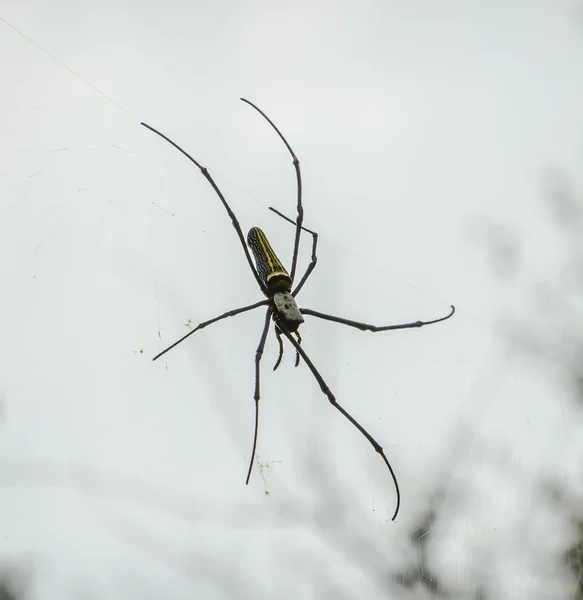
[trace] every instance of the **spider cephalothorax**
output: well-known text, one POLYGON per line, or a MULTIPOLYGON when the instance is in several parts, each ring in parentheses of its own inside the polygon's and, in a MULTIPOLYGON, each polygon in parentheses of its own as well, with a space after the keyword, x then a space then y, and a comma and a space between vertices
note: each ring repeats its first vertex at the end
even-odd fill
POLYGON ((253 263, 237 218, 207 169, 166 136, 147 124, 143 125, 170 143, 197 166, 216 192, 227 212, 237 233, 247 261, 260 289, 267 299, 246 306, 233 309, 200 324, 186 335, 154 357, 154 361, 196 332, 220 320, 246 312, 262 306, 267 306, 262 334, 255 355, 255 424, 253 446, 245 483, 249 482, 255 455, 258 431, 260 374, 260 364, 272 317, 275 322, 275 331, 279 344, 279 354, 274 370, 279 366, 283 355, 282 333, 296 349, 296 367, 301 356, 331 404, 364 436, 382 458, 394 481, 397 497, 393 521, 397 516, 400 505, 400 492, 396 476, 381 446, 356 419, 349 414, 338 402, 318 370, 302 348, 298 328, 304 321, 304 314, 366 331, 374 332, 413 328, 446 320, 454 314, 455 309, 452 305, 450 313, 443 317, 429 321, 418 321, 395 325, 377 326, 324 313, 307 308, 299 308, 295 299, 304 284, 315 268, 317 261, 316 253, 318 238, 317 233, 303 226, 302 185, 299 161, 285 138, 265 113, 248 100, 241 99, 260 113, 279 135, 292 157, 297 183, 297 216, 294 221, 270 206, 270 209, 295 226, 294 248, 291 269, 289 273, 278 258, 261 229, 254 227, 248 233, 247 240, 256 260, 256 268, 253 263), (312 253, 311 260, 298 284, 293 288, 295 278, 301 231, 309 233, 312 237, 312 253))

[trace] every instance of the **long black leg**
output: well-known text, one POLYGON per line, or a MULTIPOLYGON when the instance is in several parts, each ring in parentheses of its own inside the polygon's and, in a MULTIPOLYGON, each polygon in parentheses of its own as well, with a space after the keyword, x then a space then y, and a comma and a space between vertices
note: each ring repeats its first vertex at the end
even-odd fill
MULTIPOLYGON (((317 254, 316 254, 318 239, 318 234, 314 231, 302 226, 303 230, 311 234, 313 239, 312 244, 312 252, 311 261, 299 283, 292 293, 292 296, 296 296, 299 292, 315 267, 317 263, 317 254)), ((268 208, 290 223, 295 225, 294 221, 273 207, 268 208)))
POLYGON ((242 97, 241 100, 253 107, 256 111, 260 113, 274 129, 286 146, 292 157, 296 174, 297 188, 297 218, 295 222, 296 228, 294 244, 294 249, 290 277, 293 283, 296 270, 303 219, 302 192, 302 181, 301 177, 300 164, 298 159, 290 145, 277 127, 265 113, 254 104, 242 97))
POLYGON ((201 172, 211 185, 219 197, 229 216, 240 240, 242 246, 248 263, 261 290, 265 294, 267 288, 259 276, 251 258, 244 236, 239 223, 236 217, 219 188, 206 168, 199 163, 189 154, 169 138, 165 135, 147 124, 143 122, 140 124, 158 135, 168 142, 178 150, 199 168, 201 172))
POLYGON ((267 311, 264 326, 258 347, 257 348, 255 358, 255 390, 254 394, 255 406, 255 422, 253 446, 246 481, 248 485, 251 474, 256 450, 258 432, 259 408, 260 390, 260 363, 263 353, 269 328, 271 316, 273 311, 271 307, 267 311))
POLYGON ((201 323, 194 329, 167 348, 155 356, 153 362, 182 342, 197 331, 202 329, 213 323, 228 317, 231 317, 256 308, 268 304, 270 300, 264 300, 254 304, 231 310, 224 313, 212 319, 201 323))
POLYGON ((429 321, 418 321, 404 324, 381 326, 376 326, 323 313, 307 308, 300 308, 300 312, 305 315, 314 316, 321 319, 335 322, 350 326, 365 331, 379 332, 382 331, 415 328, 437 323, 449 319, 455 313, 455 307, 451 304, 451 311, 447 316, 429 321))
POLYGON ((383 449, 380 445, 357 420, 353 418, 337 401, 334 395, 315 366, 300 345, 294 338, 287 328, 283 324, 279 324, 282 332, 290 341, 308 366, 318 383, 322 391, 326 396, 331 404, 348 420, 354 425, 369 442, 375 450, 382 458, 389 470, 395 486, 397 498, 397 502, 395 511, 392 520, 396 519, 400 506, 400 491, 397 479, 392 467, 385 454, 383 449))

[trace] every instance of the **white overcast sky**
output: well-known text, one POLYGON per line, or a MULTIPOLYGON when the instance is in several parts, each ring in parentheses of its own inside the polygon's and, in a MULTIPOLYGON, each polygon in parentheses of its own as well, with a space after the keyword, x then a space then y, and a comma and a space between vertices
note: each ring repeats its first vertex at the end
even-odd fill
MULTIPOLYGON (((430 598, 427 581, 433 576, 445 598, 570 599, 575 588, 561 557, 574 541, 583 503, 581 414, 568 384, 580 358, 577 332, 582 324, 579 296, 567 297, 569 267, 583 255, 575 211, 558 230, 543 191, 557 181, 583 192, 583 12, 574 0, 264 2, 3 0, 0 5, 0 566, 23 576, 31 599, 228 598, 430 598), (299 297, 300 305, 379 325, 436 318, 456 304, 454 319, 419 330, 371 334, 308 318, 302 328, 304 346, 339 400, 382 443, 402 486, 402 512, 393 524, 394 487, 381 461, 361 435, 330 406, 304 364, 294 370, 292 350, 273 374, 278 345, 272 332, 264 354, 258 461, 267 466, 244 485, 253 431, 253 360, 264 317, 260 310, 211 326, 153 364, 151 358, 201 320, 261 299, 228 217, 203 175, 171 146, 139 125, 141 119, 158 128, 209 167, 239 217, 243 230, 261 225, 284 262, 290 262, 294 229, 266 209, 272 205, 293 217, 296 181, 288 152, 272 130, 239 96, 255 101, 281 128, 302 162, 306 226, 320 232, 319 265, 299 297)), ((301 248, 301 265, 309 263, 308 239, 301 248)))

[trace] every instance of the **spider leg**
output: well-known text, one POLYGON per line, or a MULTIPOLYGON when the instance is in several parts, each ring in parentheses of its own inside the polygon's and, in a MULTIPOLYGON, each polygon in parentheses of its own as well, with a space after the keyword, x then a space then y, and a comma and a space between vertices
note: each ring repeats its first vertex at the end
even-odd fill
POLYGON ((300 312, 305 315, 313 316, 325 320, 340 323, 346 325, 365 331, 378 332, 382 331, 415 328, 437 323, 448 319, 454 315, 455 307, 451 304, 451 310, 449 314, 443 317, 429 321, 417 321, 403 324, 382 326, 377 326, 343 318, 306 308, 300 308, 300 312))
MULTIPOLYGON (((316 254, 318 239, 318 234, 314 231, 302 226, 303 230, 311 234, 313 239, 312 244, 312 252, 311 261, 300 281, 292 293, 292 296, 296 296, 299 292, 315 267, 317 263, 317 254, 316 254)), ((296 223, 292 220, 273 207, 268 208, 284 219, 292 224, 296 223)))
POLYGON ((390 472, 396 489, 397 501, 396 508, 392 520, 396 519, 400 506, 400 491, 397 479, 392 467, 385 454, 383 449, 380 445, 357 420, 348 413, 337 401, 334 395, 317 369, 298 342, 294 338, 285 325, 280 324, 282 332, 291 342, 302 357, 318 383, 322 391, 326 396, 331 404, 349 421, 353 424, 368 441, 383 460, 390 472))
MULTIPOLYGON (((300 355, 298 351, 296 349, 296 357, 295 366, 296 368, 299 366, 300 362, 300 355)), ((296 331, 295 333, 297 340, 297 341, 300 346, 302 342, 301 334, 300 336, 299 331, 296 331)))
POLYGON ((274 372, 279 366, 283 357, 284 348, 283 347, 283 342, 281 336, 281 331, 277 325, 275 325, 275 330, 276 336, 279 346, 279 352, 277 360, 273 368, 274 372))
POLYGON ((302 184, 300 164, 298 159, 291 147, 281 132, 266 114, 253 103, 241 97, 241 100, 253 107, 256 111, 260 113, 274 129, 286 146, 292 157, 296 174, 297 190, 297 218, 295 222, 296 228, 294 244, 294 249, 290 277, 293 283, 296 270, 299 246, 303 220, 302 191, 302 184))
POLYGON ((255 421, 253 445, 246 481, 246 485, 248 485, 252 470, 256 449, 258 433, 259 408, 260 390, 260 362, 262 357, 267 336, 269 329, 270 321, 273 310, 270 306, 267 311, 264 326, 258 347, 257 348, 255 358, 255 389, 254 393, 255 407, 255 421))
MULTIPOLYGON (((279 353, 278 358, 275 365, 273 368, 274 372, 279 366, 283 357, 283 353, 284 351, 283 346, 283 342, 281 336, 282 332, 276 323, 275 330, 276 335, 279 345, 279 353)), ((300 362, 300 355, 296 350, 296 356, 295 367, 298 367, 300 362)), ((296 331, 295 334, 299 344, 301 345, 302 339, 298 331, 296 331)))
POLYGON ((253 304, 228 311, 212 319, 201 323, 195 328, 170 346, 165 349, 154 357, 153 362, 159 358, 196 332, 218 321, 228 317, 231 317, 267 304, 269 303, 269 300, 264 300, 253 304))
POLYGON ((229 216, 240 240, 242 246, 248 263, 261 290, 264 294, 266 290, 265 284, 261 279, 252 260, 241 228, 235 214, 230 207, 225 198, 206 167, 204 167, 189 154, 169 138, 165 135, 147 124, 143 122, 140 124, 158 135, 168 142, 178 150, 200 169, 201 172, 213 188, 219 197, 229 216))

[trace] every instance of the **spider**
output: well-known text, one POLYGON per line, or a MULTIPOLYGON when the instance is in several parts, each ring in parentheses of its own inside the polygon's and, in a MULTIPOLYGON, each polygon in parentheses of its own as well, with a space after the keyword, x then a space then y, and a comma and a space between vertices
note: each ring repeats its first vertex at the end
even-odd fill
POLYGON ((252 450, 245 484, 249 483, 255 456, 258 436, 260 387, 260 365, 271 321, 273 320, 275 333, 279 346, 279 354, 273 370, 277 369, 283 357, 283 334, 295 348, 296 354, 295 367, 299 365, 301 357, 313 375, 330 404, 344 416, 363 435, 382 458, 391 475, 396 490, 396 507, 392 520, 396 520, 401 501, 399 485, 394 471, 381 446, 363 426, 340 405, 318 370, 301 345, 301 338, 297 329, 304 321, 304 316, 310 316, 366 331, 376 332, 420 327, 449 319, 456 312, 453 304, 448 315, 429 321, 417 321, 404 324, 377 326, 324 313, 308 308, 298 308, 296 297, 316 267, 318 234, 303 226, 302 183, 299 160, 280 130, 262 110, 247 99, 240 99, 256 110, 273 128, 285 145, 292 157, 297 183, 297 216, 294 221, 271 206, 270 210, 295 226, 295 236, 291 269, 289 273, 276 255, 263 231, 255 226, 249 230, 246 243, 240 224, 227 201, 207 169, 163 133, 143 122, 141 124, 167 141, 197 166, 217 194, 228 214, 242 246, 247 262, 260 289, 266 298, 253 304, 233 309, 201 323, 177 341, 155 356, 154 361, 200 330, 216 322, 263 306, 267 306, 263 328, 255 356, 255 384, 254 388, 255 420, 252 450), (302 230, 312 236, 311 260, 299 282, 294 286, 300 241, 302 230), (256 265, 253 264, 247 244, 253 253, 256 265))

